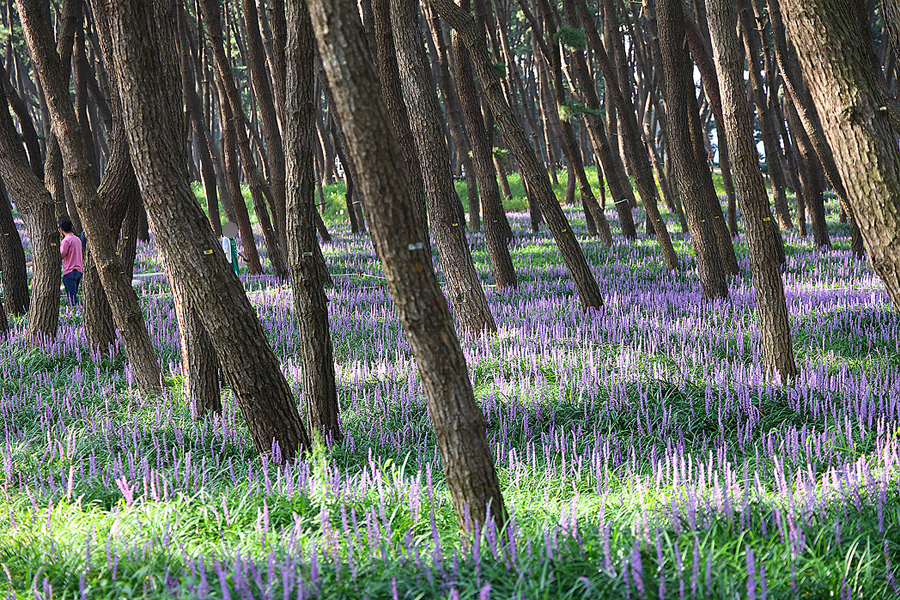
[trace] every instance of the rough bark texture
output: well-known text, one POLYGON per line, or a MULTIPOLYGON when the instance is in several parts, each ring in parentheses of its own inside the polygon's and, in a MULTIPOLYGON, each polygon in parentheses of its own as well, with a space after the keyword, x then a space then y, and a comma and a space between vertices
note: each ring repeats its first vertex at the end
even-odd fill
POLYGON ((256 314, 226 258, 189 186, 181 113, 182 102, 178 61, 175 51, 174 9, 169 1, 105 0, 109 9, 119 87, 133 161, 157 246, 164 259, 168 279, 181 282, 195 305, 204 307, 199 315, 212 343, 258 452, 273 453, 273 443, 279 446, 274 459, 288 459, 308 445, 308 438, 287 383, 256 314))
POLYGON ((60 298, 60 277, 59 236, 52 197, 30 168, 19 138, 8 111, 0 111, 0 173, 16 206, 21 214, 29 235, 34 266, 31 295, 28 307, 28 320, 27 337, 31 339, 54 338, 58 329, 60 298))
POLYGON ((708 190, 696 154, 692 137, 690 120, 696 120, 699 128, 699 116, 695 98, 691 65, 684 43, 684 30, 681 0, 658 0, 656 4, 660 47, 663 65, 667 104, 667 128, 677 181, 684 201, 691 239, 697 261, 697 265, 704 296, 708 298, 727 297, 728 291, 724 265, 720 255, 708 199, 708 190))
POLYGON ((851 249, 857 257, 863 258, 865 251, 861 235, 832 151, 826 140, 820 119, 808 89, 804 83, 796 54, 786 39, 784 26, 777 0, 768 0, 767 5, 772 27, 775 53, 787 94, 792 100, 803 128, 806 132, 827 177, 839 200, 843 214, 848 216, 851 233, 851 249))
POLYGON ((766 163, 772 186, 773 196, 778 223, 782 230, 788 230, 792 227, 791 218, 785 192, 786 184, 780 156, 780 149, 773 119, 769 107, 758 62, 760 54, 760 43, 753 13, 747 0, 738 0, 738 20, 741 30, 748 67, 749 76, 766 157, 766 163))
MULTIPOLYGON (((615 162, 610 143, 601 118, 596 114, 586 113, 585 119, 594 152, 600 162, 600 166, 608 184, 614 205, 618 215, 623 236, 627 239, 634 239, 637 235, 626 187, 631 188, 630 180, 621 178, 624 174, 619 171, 615 162)), ((573 68, 578 85, 588 108, 598 114, 601 109, 600 101, 596 91, 596 84, 590 74, 583 50, 570 49, 573 61, 573 68)), ((563 2, 569 27, 577 28, 581 25, 574 2, 569 0, 563 2)))
POLYGON ((412 200, 422 231, 423 239, 429 242, 428 232, 429 216, 426 211, 427 202, 421 162, 411 128, 408 111, 404 101, 391 25, 390 0, 371 0, 379 67, 378 72, 382 93, 403 157, 407 170, 407 179, 412 200))
POLYGON ((517 276, 509 252, 505 233, 509 226, 502 204, 499 186, 493 170, 492 151, 483 119, 473 77, 471 61, 468 52, 457 35, 453 37, 452 46, 454 58, 454 67, 461 105, 472 150, 474 167, 484 211, 485 238, 497 287, 517 287, 517 276))
POLYGON ((248 64, 255 97, 259 105, 261 125, 266 147, 269 183, 272 192, 274 208, 273 213, 274 228, 279 240, 280 247, 286 251, 287 237, 288 233, 285 227, 286 191, 285 155, 273 91, 267 73, 265 52, 259 26, 259 19, 256 6, 256 0, 243 0, 243 13, 246 30, 248 64))
POLYGON ((667 228, 658 210, 658 193, 651 166, 646 159, 647 151, 645 145, 640 142, 640 136, 635 109, 630 97, 624 95, 618 81, 618 77, 599 36, 592 14, 588 11, 584 0, 574 0, 591 48, 604 76, 606 92, 621 117, 620 125, 623 131, 626 151, 632 154, 632 162, 635 167, 635 182, 647 215, 654 228, 667 268, 671 271, 679 269, 679 261, 673 246, 667 228))
POLYGON ((506 102, 499 79, 496 74, 484 40, 470 14, 460 8, 450 0, 433 0, 432 5, 460 36, 469 51, 474 67, 497 123, 503 133, 505 139, 517 161, 530 189, 539 203, 542 214, 553 234, 561 254, 572 277, 584 309, 599 308, 603 302, 596 280, 551 187, 546 171, 531 146, 514 112, 506 102))
POLYGON ((414 212, 406 195, 405 172, 383 103, 376 93, 378 86, 355 7, 340 0, 311 0, 309 6, 320 51, 345 129, 351 152, 360 174, 359 182, 374 236, 398 315, 410 342, 423 383, 449 489, 460 527, 486 522, 487 511, 503 520, 506 514, 492 457, 485 433, 485 421, 474 397, 465 362, 447 305, 439 286, 429 258, 424 252, 414 212))
POLYGON ((772 251, 771 237, 778 234, 769 224, 772 218, 752 133, 751 113, 746 97, 743 79, 743 56, 734 26, 735 21, 730 0, 706 0, 710 29, 714 41, 713 51, 719 76, 718 80, 722 99, 724 132, 729 141, 732 152, 737 198, 742 213, 749 250, 751 268, 757 304, 763 361, 767 370, 777 372, 783 380, 793 379, 797 374, 793 351, 789 321, 779 263, 772 251))
POLYGON ((900 167, 900 153, 888 116, 884 110, 878 83, 870 69, 872 53, 861 12, 855 3, 850 11, 844 3, 833 0, 783 0, 783 16, 798 53, 805 80, 808 84, 852 208, 853 216, 857 219, 869 258, 875 271, 881 278, 896 308, 900 308, 900 167))
POLYGON ((337 395, 327 299, 322 278, 315 259, 315 177, 313 166, 315 126, 314 91, 314 75, 315 40, 308 12, 301 2, 289 2, 286 7, 286 18, 289 25, 286 52, 286 86, 284 135, 288 181, 287 224, 291 234, 287 240, 288 257, 297 323, 298 345, 301 360, 306 424, 313 434, 339 441, 342 437, 339 425, 339 404, 337 395))
POLYGON ((132 370, 139 387, 147 393, 157 393, 162 383, 161 373, 137 297, 116 253, 111 231, 93 181, 92 167, 86 158, 84 139, 68 91, 68 84, 52 41, 52 31, 44 17, 40 0, 18 0, 17 4, 25 35, 37 71, 41 80, 54 129, 57 134, 70 188, 99 269, 101 281, 113 311, 114 318, 124 340, 132 370))
MULTIPOLYGON (((24 251, 21 238, 16 228, 6 187, 0 177, 0 267, 2 267, 3 304, 6 313, 14 315, 22 315, 28 311, 29 303, 29 293, 24 251)), ((0 172, 6 172, 1 165, 0 172)))
POLYGON ((794 104, 788 96, 786 103, 789 123, 795 139, 798 152, 796 157, 801 189, 797 191, 798 199, 802 197, 802 206, 798 201, 798 213, 803 212, 802 216, 808 216, 813 234, 813 241, 816 246, 831 249, 831 243, 827 228, 824 203, 824 185, 822 181, 820 164, 808 136, 802 126, 794 104))
POLYGON ((496 331, 496 325, 479 278, 475 270, 465 231, 465 224, 461 223, 455 208, 459 200, 451 177, 449 153, 442 133, 440 108, 435 88, 428 82, 421 30, 418 25, 417 5, 409 0, 391 0, 391 17, 398 66, 411 127, 419 154, 433 232, 450 301, 462 329, 466 333, 472 335, 496 331))
MULTIPOLYGON (((213 52, 217 83, 220 93, 220 102, 224 111, 224 103, 229 105, 234 123, 233 128, 236 146, 239 153, 245 180, 248 186, 275 276, 283 278, 287 276, 286 264, 273 228, 271 224, 262 186, 261 177, 256 168, 256 163, 249 142, 247 121, 225 49, 222 37, 221 18, 218 5, 212 0, 201 0, 201 6, 213 52)), ((245 235, 242 228, 242 240, 245 235)))

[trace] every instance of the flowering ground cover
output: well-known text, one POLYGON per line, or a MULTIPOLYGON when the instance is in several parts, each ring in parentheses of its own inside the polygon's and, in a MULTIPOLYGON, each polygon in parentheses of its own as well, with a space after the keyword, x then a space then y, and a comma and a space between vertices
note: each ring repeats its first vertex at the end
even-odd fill
MULTIPOLYGON (((318 448, 293 464, 278 466, 257 457, 228 391, 222 416, 195 423, 183 395, 174 309, 164 277, 139 288, 148 324, 170 385, 165 398, 150 402, 136 396, 125 357, 93 357, 83 342, 78 312, 65 311, 58 341, 35 350, 23 344, 23 323, 0 349, 0 591, 17 598, 626 598, 888 598, 900 594, 900 447, 900 319, 868 264, 851 257, 846 226, 831 222, 836 249, 823 253, 792 233, 786 236, 788 259, 784 277, 800 377, 788 386, 761 373, 746 249, 739 243, 742 276, 733 282, 729 301, 703 302, 686 239, 674 236, 687 270, 665 273, 654 240, 618 241, 609 251, 590 238, 581 239, 607 302, 603 312, 584 314, 547 230, 533 235, 523 214, 510 214, 517 237, 511 249, 521 283, 516 292, 493 289, 482 235, 469 237, 500 331, 496 337, 463 341, 473 385, 484 411, 502 488, 513 519, 505 529, 490 526, 468 538, 458 532, 416 369, 368 239, 332 223, 335 241, 323 247, 336 283, 328 293, 345 442, 318 448)), ((299 375, 290 289, 271 277, 242 277, 299 399, 299 375)), ((136 272, 161 270, 152 245, 141 245, 136 272)), ((585 232, 579 213, 570 212, 576 231, 585 232)))

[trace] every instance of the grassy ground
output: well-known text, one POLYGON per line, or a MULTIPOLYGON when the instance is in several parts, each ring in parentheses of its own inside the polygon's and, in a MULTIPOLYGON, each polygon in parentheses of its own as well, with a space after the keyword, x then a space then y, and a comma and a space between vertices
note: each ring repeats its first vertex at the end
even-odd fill
MULTIPOLYGON (((475 392, 485 415, 503 492, 514 519, 505 529, 490 525, 476 537, 458 533, 415 366, 367 237, 351 234, 342 218, 340 188, 330 188, 325 212, 336 241, 323 248, 337 284, 328 293, 345 442, 318 448, 294 464, 277 466, 257 457, 227 388, 222 416, 195 422, 185 398, 170 290, 161 278, 138 289, 169 388, 165 398, 145 401, 134 393, 126 359, 93 357, 83 342, 80 313, 66 310, 58 341, 35 350, 24 343, 22 319, 0 354, 0 410, 4 425, 0 455, 0 590, 16 598, 695 598, 895 598, 900 557, 900 480, 897 435, 900 411, 900 319, 868 264, 850 257, 848 233, 828 205, 835 250, 815 250, 806 239, 788 233, 784 279, 801 378, 788 385, 761 372, 748 262, 739 238, 741 270, 726 301, 702 302, 688 242, 680 232, 673 237, 686 271, 666 273, 653 239, 621 240, 614 210, 607 213, 618 241, 608 250, 586 236, 581 212, 566 208, 605 297, 603 313, 584 314, 549 234, 530 232, 526 213, 508 213, 517 237, 510 247, 521 283, 516 291, 494 289, 482 235, 470 234, 470 245, 500 330, 496 337, 462 340, 475 392)), ((269 277, 241 276, 299 400, 300 370, 289 287, 269 277)), ((153 246, 140 245, 138 271, 159 268, 153 246)), ((517 195, 507 209, 523 208, 517 195)))

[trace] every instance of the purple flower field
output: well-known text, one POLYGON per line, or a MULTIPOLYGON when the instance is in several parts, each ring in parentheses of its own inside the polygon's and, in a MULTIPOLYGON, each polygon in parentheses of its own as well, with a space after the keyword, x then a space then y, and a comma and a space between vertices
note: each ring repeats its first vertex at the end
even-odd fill
MULTIPOLYGON (((258 458, 227 389, 222 417, 196 423, 184 398, 174 308, 164 276, 137 288, 170 387, 166 398, 152 404, 136 396, 126 359, 92 357, 83 340, 78 312, 64 313, 58 341, 36 350, 23 344, 24 323, 18 320, 13 338, 0 349, 0 488, 0 591, 15 598, 495 598, 889 598, 900 594, 900 318, 868 263, 852 258, 844 226, 831 222, 835 251, 814 250, 810 241, 788 233, 785 285, 800 376, 790 387, 763 375, 746 248, 737 244, 743 275, 732 283, 729 301, 702 302, 689 243, 678 233, 673 238, 688 270, 667 274, 652 238, 603 247, 590 237, 581 239, 607 304, 601 313, 584 314, 547 229, 532 235, 525 214, 509 215, 518 240, 511 247, 521 286, 514 292, 494 289, 482 235, 470 234, 475 260, 500 330, 499 336, 462 341, 513 521, 505 530, 492 526, 465 540, 458 532, 418 376, 368 238, 331 223, 335 241, 322 247, 336 283, 328 292, 345 441, 279 467, 258 458)), ((241 276, 299 400, 300 376, 290 287, 270 277, 241 276)), ((140 245, 136 272, 160 271, 153 245, 140 245)), ((580 213, 569 212, 577 232, 585 231, 580 213)))

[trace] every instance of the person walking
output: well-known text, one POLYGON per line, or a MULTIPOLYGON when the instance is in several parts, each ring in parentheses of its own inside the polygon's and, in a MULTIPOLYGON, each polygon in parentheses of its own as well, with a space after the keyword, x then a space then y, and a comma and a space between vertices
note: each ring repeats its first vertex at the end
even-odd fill
POLYGON ((71 305, 78 305, 78 288, 83 275, 83 250, 81 238, 73 233, 73 223, 69 220, 63 220, 59 222, 59 227, 62 238, 60 245, 60 253, 62 261, 63 273, 62 279, 66 295, 71 305))

